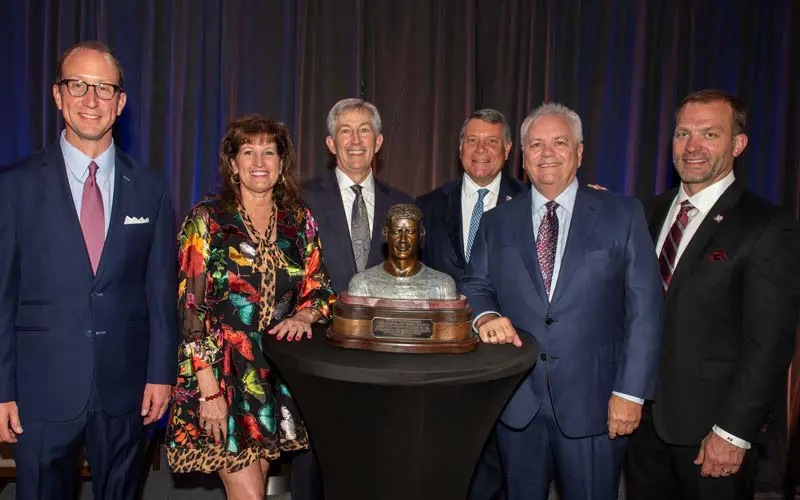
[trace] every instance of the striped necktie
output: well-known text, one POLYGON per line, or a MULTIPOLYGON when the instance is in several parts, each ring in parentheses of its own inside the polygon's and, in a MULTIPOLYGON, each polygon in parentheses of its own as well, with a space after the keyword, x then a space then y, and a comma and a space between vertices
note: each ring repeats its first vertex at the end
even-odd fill
POLYGON ((687 199, 681 203, 681 207, 675 220, 671 227, 662 247, 659 258, 659 262, 662 281, 662 285, 665 291, 668 289, 673 274, 676 261, 677 252, 686 227, 689 221, 689 212, 695 208, 687 199))

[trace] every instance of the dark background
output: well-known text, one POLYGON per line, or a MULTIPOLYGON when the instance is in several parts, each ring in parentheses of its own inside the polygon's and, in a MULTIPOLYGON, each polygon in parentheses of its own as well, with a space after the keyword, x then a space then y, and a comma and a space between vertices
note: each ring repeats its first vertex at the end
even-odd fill
MULTIPOLYGON (((330 161, 324 145, 326 112, 340 98, 362 95, 377 105, 383 117, 384 146, 379 155, 378 177, 411 194, 420 195, 458 175, 457 144, 461 122, 474 109, 491 106, 506 114, 512 125, 515 145, 507 168, 512 175, 523 177, 517 130, 526 113, 543 101, 556 100, 576 109, 584 121, 585 150, 580 179, 603 184, 613 190, 645 197, 674 185, 670 148, 674 109, 687 92, 713 86, 739 95, 747 106, 750 143, 737 164, 737 175, 757 193, 796 212, 800 195, 800 2, 789 0, 217 0, 1 0, 0 65, 2 69, 0 165, 34 152, 56 139, 62 125, 51 99, 57 55, 80 39, 100 39, 113 48, 124 68, 128 103, 116 131, 118 143, 133 156, 169 177, 179 218, 216 183, 217 150, 226 125, 235 116, 253 111, 285 121, 293 132, 300 175, 304 180, 324 172, 330 161)), ((772 420, 779 432, 786 433, 785 407, 772 420)), ((772 455, 781 457, 785 451, 771 444, 772 455)))

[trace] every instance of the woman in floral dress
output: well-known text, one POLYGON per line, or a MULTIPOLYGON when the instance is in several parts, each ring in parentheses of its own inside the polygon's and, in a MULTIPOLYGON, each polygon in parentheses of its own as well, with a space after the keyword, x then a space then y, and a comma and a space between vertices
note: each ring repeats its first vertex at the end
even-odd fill
POLYGON ((316 223, 301 200, 297 179, 293 171, 293 148, 288 129, 282 123, 250 114, 231 123, 220 147, 220 174, 224 180, 221 194, 196 205, 184 222, 179 237, 179 311, 183 322, 178 372, 167 433, 167 457, 173 471, 181 473, 195 471, 221 474, 229 498, 263 498, 267 467, 281 452, 306 448, 309 440, 290 393, 262 354, 261 337, 266 334, 276 335, 278 340, 297 341, 311 335, 311 323, 328 318, 334 298, 322 261, 316 223))

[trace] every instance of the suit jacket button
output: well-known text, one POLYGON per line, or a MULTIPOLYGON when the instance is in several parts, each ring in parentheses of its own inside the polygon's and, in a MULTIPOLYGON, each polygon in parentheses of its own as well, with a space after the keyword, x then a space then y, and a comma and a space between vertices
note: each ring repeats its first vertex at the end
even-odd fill
POLYGON ((545 325, 549 326, 553 324, 553 319, 549 317, 548 316, 545 320, 545 325))
POLYGON ((546 353, 541 353, 540 355, 540 359, 543 361, 545 361, 547 360, 547 356, 546 353))

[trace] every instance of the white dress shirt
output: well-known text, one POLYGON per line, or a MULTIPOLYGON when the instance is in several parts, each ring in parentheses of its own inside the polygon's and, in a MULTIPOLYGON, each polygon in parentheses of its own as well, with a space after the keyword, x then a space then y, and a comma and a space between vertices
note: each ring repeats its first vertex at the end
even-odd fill
POLYGON ((674 266, 677 266, 681 256, 704 219, 725 191, 736 181, 734 175, 731 171, 727 176, 690 197, 684 190, 682 184, 674 200, 661 229, 656 246, 657 255, 659 255, 670 229, 677 217, 682 202, 688 199, 695 209, 688 211, 689 221, 684 230, 674 261, 674 266))
POLYGON ((472 214, 475 205, 478 200, 478 190, 482 188, 490 190, 485 196, 483 202, 484 207, 483 212, 485 213, 496 207, 499 193, 502 174, 498 173, 494 179, 486 186, 478 186, 466 172, 463 177, 461 196, 462 242, 465 256, 472 214))
MULTIPOLYGON (((356 197, 355 192, 350 187, 357 184, 337 167, 335 173, 341 193, 344 211, 346 216, 348 231, 351 232, 352 207, 356 197)), ((360 184, 362 187, 362 193, 366 206, 368 215, 370 234, 372 234, 374 226, 375 198, 375 188, 374 177, 371 170, 366 179, 360 184)))
POLYGON ((115 181, 115 146, 113 140, 110 146, 102 153, 95 158, 90 158, 66 140, 64 131, 62 131, 60 142, 61 151, 66 165, 68 183, 75 208, 80 219, 83 191, 84 185, 89 175, 89 164, 93 161, 97 164, 96 181, 102 197, 104 216, 104 235, 107 236, 111 219, 111 211, 113 204, 113 196, 115 181))
MULTIPOLYGON (((690 197, 685 191, 682 184, 671 206, 660 232, 656 247, 657 256, 660 256, 661 250, 669 232, 679 212, 681 203, 688 199, 694 208, 688 212, 689 220, 682 237, 675 256, 674 264, 676 268, 684 251, 705 218, 722 195, 736 180, 732 170, 727 176, 690 197)), ((748 450, 752 446, 748 441, 741 439, 714 425, 712 429, 714 433, 734 445, 748 450)))

